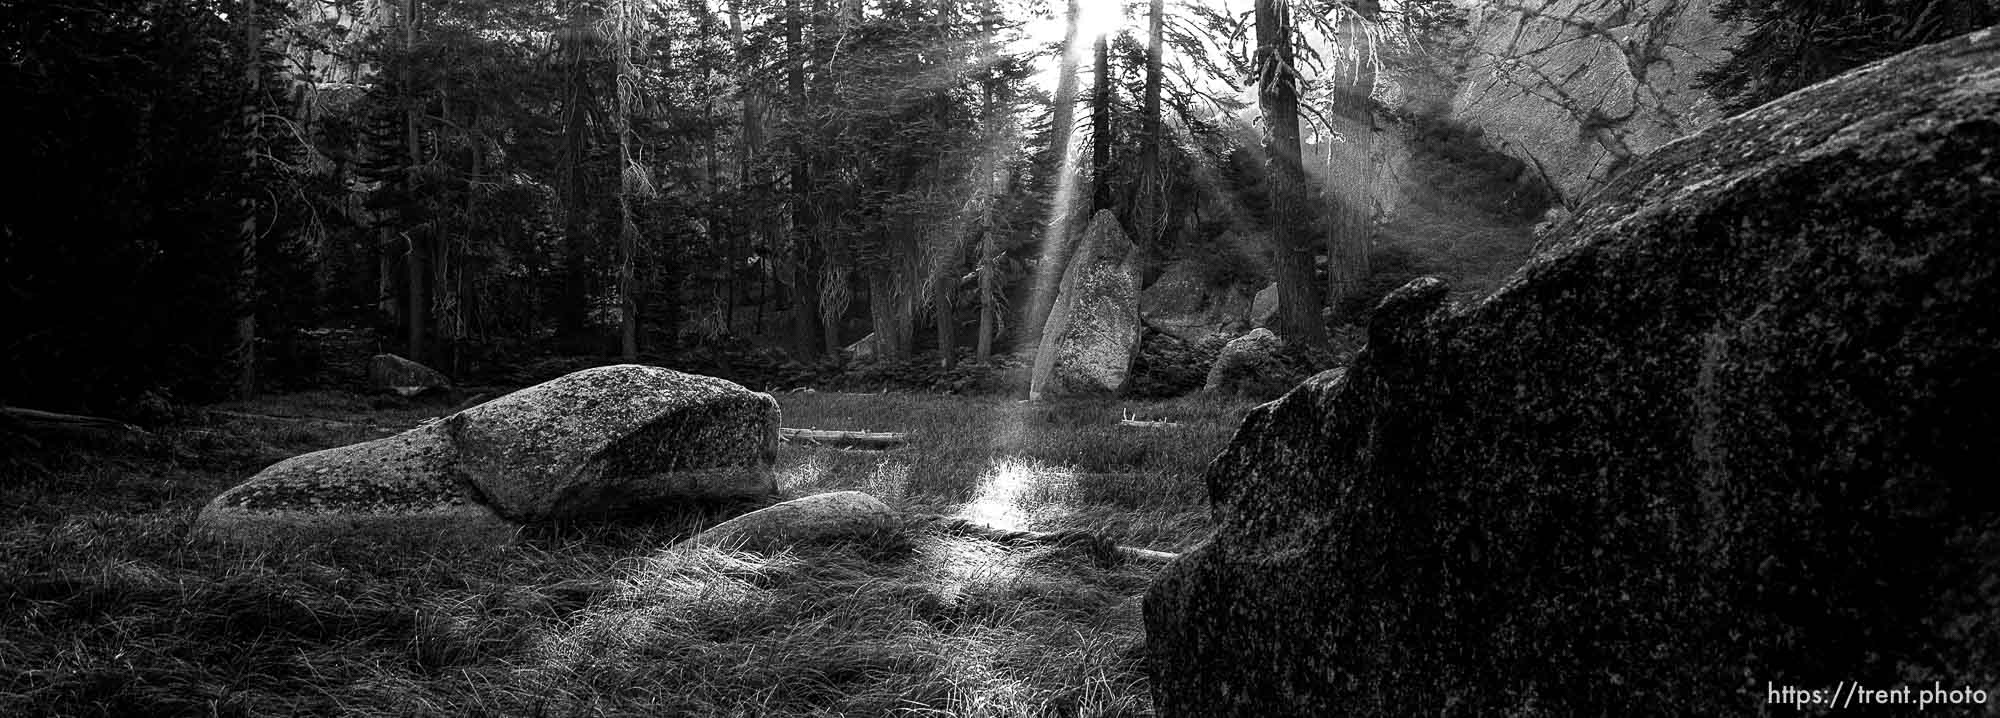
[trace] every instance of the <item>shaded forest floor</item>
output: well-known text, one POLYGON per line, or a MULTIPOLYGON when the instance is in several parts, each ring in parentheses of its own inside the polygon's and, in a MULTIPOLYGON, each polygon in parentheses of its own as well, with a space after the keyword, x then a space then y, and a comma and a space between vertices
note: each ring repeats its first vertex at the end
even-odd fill
MULTIPOLYGON (((209 498, 279 458, 405 429, 452 407, 315 391, 217 408, 238 413, 314 417, 320 421, 215 418, 168 427, 129 443, 48 444, 7 457, 0 487, 0 715, 134 715, 1149 716, 1140 598, 1157 565, 1103 567, 1057 548, 1020 549, 904 528, 837 545, 802 546, 774 555, 666 548, 746 507, 711 507, 613 522, 530 527, 517 545, 501 550, 392 550, 362 544, 225 548, 187 541, 191 517, 209 498)), ((1232 434, 1248 404, 1209 399, 1028 405, 1001 398, 805 393, 781 395, 787 427, 909 431, 911 446, 880 454, 786 445, 779 454, 779 481, 786 496, 859 488, 909 511, 957 514, 1012 528, 1092 531, 1122 544, 1166 551, 1190 549, 1210 532, 1201 470, 1232 434), (1126 415, 1182 422, 1179 428, 1120 427, 1126 415)))

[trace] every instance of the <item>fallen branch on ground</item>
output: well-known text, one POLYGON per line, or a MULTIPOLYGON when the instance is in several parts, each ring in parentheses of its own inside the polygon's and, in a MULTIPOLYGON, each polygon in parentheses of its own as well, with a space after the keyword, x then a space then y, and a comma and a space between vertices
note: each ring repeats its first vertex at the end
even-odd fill
POLYGON ((907 434, 898 432, 844 431, 780 428, 780 438, 785 441, 838 448, 882 450, 903 446, 907 441, 907 434))
POLYGON ((1179 554, 1119 545, 1105 538, 1083 531, 1042 532, 1004 529, 974 522, 965 518, 931 514, 912 514, 908 517, 917 523, 928 524, 943 532, 1011 545, 1037 545, 1071 547, 1085 550, 1104 565, 1112 565, 1124 561, 1140 561, 1150 563, 1166 563, 1179 558, 1179 554))
POLYGON ((149 432, 127 423, 107 418, 69 414, 14 407, 0 407, 0 414, 12 423, 25 428, 106 433, 143 437, 150 436, 149 432))
POLYGON ((397 433, 393 430, 371 423, 362 423, 316 417, 254 413, 209 409, 206 413, 215 416, 238 419, 299 424, 314 424, 338 429, 357 428, 387 435, 397 433))

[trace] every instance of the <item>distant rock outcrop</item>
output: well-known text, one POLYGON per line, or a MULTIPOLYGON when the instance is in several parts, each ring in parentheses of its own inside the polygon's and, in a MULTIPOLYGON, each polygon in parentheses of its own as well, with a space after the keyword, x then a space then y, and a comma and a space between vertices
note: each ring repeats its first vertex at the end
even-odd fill
POLYGON ((430 391, 451 389, 451 382, 443 374, 421 363, 393 354, 377 354, 370 359, 368 373, 370 387, 378 391, 391 392, 404 396, 413 396, 430 391))
POLYGON ((787 501, 735 517, 708 529, 687 540, 687 544, 758 550, 776 549, 795 544, 855 537, 886 529, 894 525, 900 515, 874 496, 858 491, 840 491, 814 495, 787 501))
POLYGON ((1565 197, 1579 197, 1604 183, 1633 160, 1673 140, 1709 126, 1721 117, 1717 104, 1694 86, 1695 74, 1711 66, 1739 41, 1741 28, 1715 20, 1713 10, 1719 0, 1633 0, 1611 4, 1587 0, 1556 0, 1529 5, 1489 4, 1471 6, 1470 29, 1475 59, 1451 104, 1453 119, 1481 128, 1494 148, 1527 162, 1565 197))
POLYGON ((1250 319, 1251 326, 1259 328, 1268 327, 1275 319, 1278 307, 1278 293, 1276 283, 1271 283, 1256 293, 1253 298, 1250 319))
POLYGON ((1031 377, 1030 398, 1117 393, 1124 388, 1142 334, 1138 308, 1139 278, 1131 260, 1134 247, 1109 210, 1101 210, 1091 220, 1077 254, 1063 275, 1057 299, 1044 330, 1031 377))
POLYGON ((1253 413, 1206 473, 1218 529, 1210 540, 1164 570, 1144 602, 1156 705, 1162 716, 1763 715, 1774 711, 1770 687, 1826 688, 1857 679, 1992 691, 2000 655, 2000 485, 1990 476, 1992 438, 2000 435, 2000 27, 1913 51, 1807 89, 1658 150, 1590 199, 1500 291, 1471 307, 1451 310, 1443 283, 1421 279, 1391 294, 1373 314, 1367 346, 1344 374, 1324 373, 1253 413))
POLYGON ((303 455, 276 464, 213 499, 197 518, 197 531, 229 540, 260 541, 276 536, 331 537, 345 535, 428 537, 447 542, 502 543, 517 523, 588 517, 674 500, 709 500, 769 496, 775 489, 771 471, 777 439, 778 407, 773 398, 722 380, 638 365, 619 365, 581 371, 495 399, 397 436, 303 455))
POLYGON ((1197 344, 1218 333, 1233 335, 1247 328, 1252 296, 1237 286, 1213 286, 1202 277, 1201 267, 1193 260, 1183 259, 1169 263, 1153 284, 1140 293, 1139 305, 1143 322, 1155 330, 1189 343, 1197 344))
POLYGON ((1298 380, 1283 357, 1285 342, 1269 329, 1259 328, 1229 341, 1221 350, 1207 376, 1203 391, 1266 398, 1272 398, 1284 393, 1298 380))

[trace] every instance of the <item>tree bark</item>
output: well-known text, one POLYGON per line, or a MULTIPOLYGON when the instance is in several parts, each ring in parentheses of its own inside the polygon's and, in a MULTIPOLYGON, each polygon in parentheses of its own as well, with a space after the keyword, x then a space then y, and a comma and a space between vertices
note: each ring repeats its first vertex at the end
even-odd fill
POLYGON ((1332 181, 1335 216, 1327 228, 1328 283, 1326 300, 1334 310, 1334 322, 1344 323, 1352 319, 1340 313, 1345 299, 1358 293, 1371 272, 1369 255, 1372 230, 1372 198, 1379 171, 1372 152, 1376 125, 1371 96, 1377 72, 1370 26, 1378 12, 1374 0, 1362 0, 1354 5, 1352 14, 1343 13, 1337 20, 1341 43, 1355 49, 1353 67, 1336 67, 1336 83, 1329 108, 1345 141, 1328 144, 1329 177, 1332 181))
POLYGON ((1140 247, 1156 244, 1164 233, 1163 212, 1164 177, 1161 168, 1161 159, 1164 136, 1161 112, 1163 60, 1163 0, 1151 0, 1149 7, 1147 64, 1142 111, 1142 132, 1138 170, 1140 174, 1138 195, 1133 213, 1136 239, 1140 247))
MULTIPOLYGON (((407 325, 408 329, 407 346, 408 358, 421 363, 428 360, 429 307, 428 274, 430 267, 430 243, 428 237, 419 233, 409 235, 408 248, 407 325)), ((412 198, 416 196, 420 179, 420 167, 422 163, 420 126, 421 112, 415 97, 414 49, 416 42, 419 6, 417 0, 406 0, 404 8, 403 33, 405 59, 403 77, 405 97, 405 122, 407 161, 407 180, 412 198)))
MULTIPOLYGON (((990 359, 997 330, 998 283, 996 273, 998 258, 997 236, 993 226, 993 207, 1000 188, 993 156, 989 152, 987 161, 981 163, 984 200, 980 205, 978 263, 976 267, 980 304, 979 327, 976 339, 975 356, 982 362, 990 359)), ((981 84, 982 96, 981 115, 983 127, 989 132, 995 131, 999 117, 996 98, 996 85, 1000 81, 990 77, 981 84)), ((997 12, 991 0, 987 0, 984 10, 985 18, 994 19, 997 12)), ((995 23, 987 23, 989 29, 995 23)))
MULTIPOLYGON (((794 350, 802 358, 809 359, 817 356, 820 342, 818 283, 814 274, 819 259, 812 248, 816 231, 810 204, 812 189, 811 167, 803 139, 795 132, 790 182, 793 228, 790 234, 793 244, 792 300, 794 350)), ((802 124, 807 101, 806 88, 808 53, 804 43, 803 22, 799 0, 786 0, 787 20, 785 31, 790 61, 789 89, 797 113, 794 124, 802 124)))
MULTIPOLYGON (((234 261, 236 265, 229 301, 234 315, 227 358, 232 375, 229 393, 235 398, 247 398, 255 394, 257 383, 256 360, 256 293, 260 210, 253 191, 240 200, 242 216, 237 231, 234 261)), ((262 71, 261 60, 264 38, 256 0, 246 0, 243 8, 245 97, 241 110, 244 136, 243 169, 254 183, 262 165, 262 71)))
POLYGON ((587 50, 581 35, 588 29, 581 3, 572 3, 569 31, 578 35, 570 40, 573 46, 561 49, 565 54, 563 152, 564 263, 562 292, 557 303, 557 329, 568 350, 598 352, 595 342, 589 341, 588 323, 591 284, 588 270, 591 242, 588 230, 588 188, 583 165, 588 142, 587 133, 592 96, 585 58, 587 50))
MULTIPOLYGON (((930 278, 932 292, 931 303, 941 367, 948 370, 955 365, 957 340, 953 296, 962 257, 960 240, 966 225, 961 217, 956 217, 944 224, 951 236, 932 237, 931 244, 946 254, 937 263, 937 267, 930 278)), ((935 94, 935 128, 941 137, 949 133, 951 104, 950 91, 963 78, 955 67, 951 83, 940 87, 935 94)), ((939 47, 951 47, 952 16, 955 12, 954 0, 938 0, 937 30, 939 47)), ((945 155, 941 153, 937 156, 934 181, 944 182, 945 155)), ((948 52, 946 62, 953 62, 948 52)))
POLYGON ((619 260, 617 283, 620 323, 620 355, 623 362, 637 361, 637 302, 634 278, 637 231, 631 208, 633 185, 625 176, 634 170, 630 143, 631 83, 635 80, 632 76, 630 0, 616 0, 612 9, 615 14, 613 27, 616 109, 613 120, 619 148, 618 162, 619 260))
POLYGON ((1271 205, 1271 228, 1278 287, 1277 332, 1286 339, 1309 346, 1323 346, 1326 336, 1319 310, 1325 305, 1313 271, 1316 243, 1311 235, 1305 197, 1305 180, 1301 160, 1298 115, 1297 78, 1293 70, 1290 0, 1257 0, 1254 11, 1257 47, 1256 60, 1259 105, 1263 115, 1271 205))
POLYGON ((1094 87, 1092 105, 1092 160, 1091 164, 1092 194, 1091 212, 1113 209, 1110 160, 1111 150, 1110 122, 1112 93, 1109 72, 1108 49, 1108 35, 1099 35, 1094 41, 1094 87))

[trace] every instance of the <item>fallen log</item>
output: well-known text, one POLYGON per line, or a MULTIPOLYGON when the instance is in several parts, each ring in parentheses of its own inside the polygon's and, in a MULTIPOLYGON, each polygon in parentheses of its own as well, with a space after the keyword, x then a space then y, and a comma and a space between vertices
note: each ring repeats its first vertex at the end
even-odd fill
POLYGON ((1181 423, 1161 420, 1155 421, 1132 419, 1122 419, 1119 423, 1120 426, 1152 428, 1179 428, 1185 426, 1181 423))
POLYGON ((149 432, 127 423, 107 418, 69 414, 14 407, 0 407, 0 415, 16 426, 29 429, 100 433, 141 437, 151 436, 149 432))
POLYGON ((296 424, 311 424, 329 428, 340 429, 359 428, 386 436, 398 433, 394 430, 371 423, 364 423, 305 416, 255 413, 210 409, 206 413, 215 416, 242 420, 263 421, 296 424))
POLYGON ((1112 541, 1088 532, 1075 530, 1051 532, 1005 529, 975 522, 964 518, 932 514, 910 514, 909 519, 946 533, 980 539, 1008 545, 1037 545, 1073 548, 1084 551, 1104 565, 1114 565, 1127 561, 1137 561, 1149 563, 1167 563, 1179 558, 1179 554, 1119 545, 1112 541))
POLYGON ((836 448, 875 450, 885 450, 899 447, 907 443, 907 434, 899 432, 846 431, 780 428, 780 439, 789 442, 836 448))

